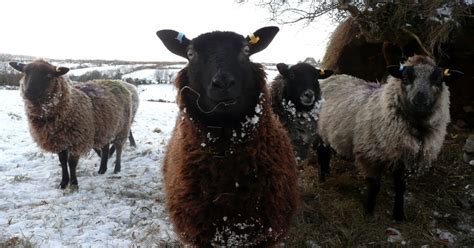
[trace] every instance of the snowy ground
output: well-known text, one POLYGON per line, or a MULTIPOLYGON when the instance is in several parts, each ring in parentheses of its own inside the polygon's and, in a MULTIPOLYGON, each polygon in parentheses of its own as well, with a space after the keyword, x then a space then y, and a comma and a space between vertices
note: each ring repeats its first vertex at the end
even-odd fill
POLYGON ((136 148, 126 146, 122 159, 122 171, 118 174, 113 174, 113 159, 109 163, 109 170, 103 175, 98 174, 99 157, 92 153, 80 159, 78 170, 79 192, 71 192, 57 188, 61 177, 59 163, 56 155, 42 152, 31 139, 24 113, 23 104, 18 90, 0 90, 0 98, 3 102, 0 112, 0 244, 14 237, 28 240, 35 245, 42 247, 76 246, 91 247, 103 246, 122 247, 136 246, 149 247, 176 239, 164 212, 161 169, 164 147, 172 129, 177 111, 176 103, 163 103, 147 101, 160 99, 174 102, 175 93, 170 85, 141 86, 141 104, 136 117, 136 121, 132 127, 137 144, 136 148))

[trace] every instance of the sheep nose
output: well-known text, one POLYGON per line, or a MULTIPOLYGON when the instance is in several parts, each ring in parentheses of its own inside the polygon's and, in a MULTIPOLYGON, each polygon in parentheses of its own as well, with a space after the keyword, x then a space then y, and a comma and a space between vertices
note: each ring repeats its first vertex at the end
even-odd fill
POLYGON ((420 106, 427 105, 428 101, 428 100, 425 94, 421 93, 417 93, 419 94, 415 94, 417 95, 415 96, 413 101, 414 105, 420 106))
POLYGON ((303 96, 307 98, 313 98, 315 94, 314 93, 312 90, 308 90, 304 92, 303 96))
POLYGON ((225 90, 228 89, 234 85, 235 85, 235 78, 231 75, 227 73, 223 73, 219 72, 213 77, 211 83, 211 87, 215 89, 225 90))

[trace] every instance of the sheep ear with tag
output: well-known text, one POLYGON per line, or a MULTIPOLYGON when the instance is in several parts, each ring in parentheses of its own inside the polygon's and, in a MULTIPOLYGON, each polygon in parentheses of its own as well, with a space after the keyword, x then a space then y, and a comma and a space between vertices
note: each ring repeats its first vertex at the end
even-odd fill
POLYGON ((325 79, 332 75, 333 73, 333 71, 331 70, 327 70, 319 69, 319 72, 318 79, 325 79))
POLYGON ((160 39, 168 50, 173 53, 179 56, 183 57, 187 59, 187 50, 190 43, 190 40, 186 38, 184 34, 173 30, 159 30, 156 34, 160 39))
POLYGON ((70 69, 66 67, 56 67, 56 69, 54 75, 57 76, 61 76, 67 73, 70 69))
POLYGON ((25 64, 18 62, 9 62, 9 65, 15 69, 16 70, 22 72, 24 72, 24 68, 25 64))
POLYGON ((444 81, 449 82, 450 82, 454 81, 458 79, 464 75, 464 73, 458 70, 453 70, 445 68, 442 69, 443 75, 443 77, 444 81))
POLYGON ((402 67, 399 65, 390 65, 386 67, 386 68, 389 74, 394 77, 400 79, 402 78, 402 75, 403 67, 402 67))
POLYGON ((271 42, 279 30, 279 28, 275 26, 268 26, 270 27, 266 27, 262 28, 247 36, 246 39, 248 41, 250 50, 249 54, 251 55, 261 51, 265 49, 271 42))

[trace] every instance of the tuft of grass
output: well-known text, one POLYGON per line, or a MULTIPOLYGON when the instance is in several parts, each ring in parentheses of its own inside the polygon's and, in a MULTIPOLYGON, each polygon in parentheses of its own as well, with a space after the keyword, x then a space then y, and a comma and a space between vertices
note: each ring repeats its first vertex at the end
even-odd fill
POLYGON ((13 120, 21 120, 22 118, 21 116, 15 113, 11 112, 10 111, 7 115, 13 120))
POLYGON ((474 174, 471 168, 462 162, 462 146, 469 132, 464 132, 455 136, 448 135, 437 161, 433 162, 432 168, 421 175, 408 178, 405 199, 405 212, 407 220, 401 223, 395 222, 392 217, 393 197, 393 185, 390 175, 385 175, 382 179, 382 185, 379 193, 374 217, 364 217, 362 203, 365 196, 366 187, 363 179, 354 166, 353 162, 335 158, 331 162, 331 174, 325 183, 319 183, 318 170, 315 161, 302 165, 299 181, 301 204, 288 238, 284 244, 288 247, 398 247, 403 246, 418 247, 425 245, 432 247, 446 246, 469 247, 474 243, 474 235, 472 231, 474 220, 474 174), (389 241, 388 228, 397 229, 401 234, 401 239, 394 241, 389 241), (450 243, 440 234, 439 230, 453 234, 455 238, 454 243, 450 243))
POLYGON ((15 247, 22 248, 33 248, 36 246, 31 242, 31 238, 14 236, 3 240, 0 237, 0 248, 17 248, 15 247))
POLYGON ((14 182, 23 182, 30 181, 32 178, 27 175, 15 175, 12 180, 14 182))

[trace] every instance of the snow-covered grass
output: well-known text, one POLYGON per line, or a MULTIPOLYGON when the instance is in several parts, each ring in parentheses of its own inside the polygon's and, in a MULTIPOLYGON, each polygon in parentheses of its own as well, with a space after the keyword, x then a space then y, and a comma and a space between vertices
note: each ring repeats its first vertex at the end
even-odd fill
POLYGON ((113 158, 109 164, 109 170, 103 175, 98 174, 99 157, 92 152, 80 159, 78 170, 79 190, 75 192, 57 189, 62 175, 56 155, 42 152, 33 141, 29 133, 21 98, 18 90, 0 90, 0 97, 3 103, 0 114, 0 244, 15 237, 27 240, 33 244, 41 247, 78 246, 90 247, 105 246, 119 247, 140 246, 145 247, 156 246, 164 242, 172 242, 175 238, 164 211, 161 168, 164 148, 173 126, 177 110, 176 104, 151 102, 147 98, 171 99, 172 85, 161 85, 157 87, 140 87, 141 101, 135 122, 132 127, 137 144, 136 148, 126 146, 122 159, 122 171, 118 174, 113 174, 113 158))

